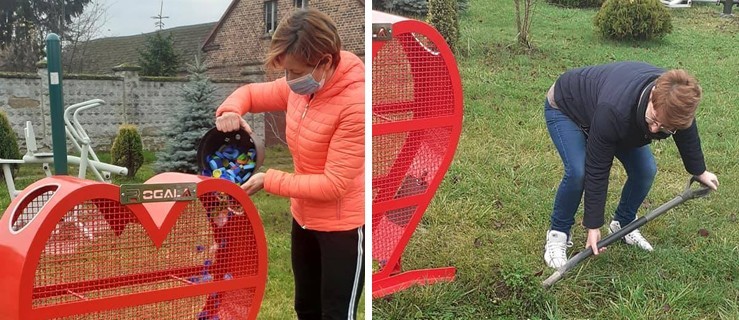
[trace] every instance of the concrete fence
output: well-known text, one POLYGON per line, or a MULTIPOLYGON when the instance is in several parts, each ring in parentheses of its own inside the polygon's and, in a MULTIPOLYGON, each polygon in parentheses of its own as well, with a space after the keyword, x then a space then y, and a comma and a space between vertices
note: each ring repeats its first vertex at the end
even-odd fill
MULTIPOLYGON (((64 107, 93 99, 103 99, 107 105, 80 112, 79 120, 92 140, 94 150, 104 151, 109 150, 120 125, 125 123, 137 125, 146 150, 159 151, 164 145, 165 133, 176 118, 177 112, 183 112, 185 104, 182 94, 183 86, 188 82, 186 78, 145 77, 139 76, 135 68, 119 68, 113 76, 91 75, 64 75, 63 84, 64 107)), ((50 150, 51 142, 50 110, 49 106, 47 69, 42 65, 35 74, 22 74, 0 73, 0 110, 6 113, 21 145, 21 153, 25 153, 24 128, 26 121, 32 121, 39 149, 50 150)), ((225 80, 211 79, 217 88, 214 101, 213 110, 235 89, 244 84, 242 80, 225 80)), ((247 115, 246 120, 252 127, 258 138, 264 140, 264 115, 247 115)), ((68 148, 73 145, 68 141, 68 148)))

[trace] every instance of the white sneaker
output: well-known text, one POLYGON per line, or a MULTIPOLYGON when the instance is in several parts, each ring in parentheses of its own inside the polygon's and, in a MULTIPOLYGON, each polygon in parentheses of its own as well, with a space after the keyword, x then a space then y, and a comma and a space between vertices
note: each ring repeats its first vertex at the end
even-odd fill
POLYGON ((572 243, 568 241, 568 237, 565 233, 553 230, 549 230, 547 233, 545 246, 544 259, 547 265, 552 268, 561 268, 567 261, 567 256, 566 251, 567 247, 571 247, 572 243))
MULTIPOLYGON (((626 235, 623 239, 626 244, 631 245, 635 245, 640 248, 647 251, 653 251, 653 248, 649 242, 643 237, 638 229, 626 235)), ((609 235, 621 229, 620 223, 618 221, 612 220, 609 226, 609 235)))

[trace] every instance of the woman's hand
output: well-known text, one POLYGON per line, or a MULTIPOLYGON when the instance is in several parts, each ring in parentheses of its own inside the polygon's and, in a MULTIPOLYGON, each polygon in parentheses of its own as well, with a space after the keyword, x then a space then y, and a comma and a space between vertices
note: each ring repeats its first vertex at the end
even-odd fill
POLYGON ((222 132, 227 132, 236 131, 240 128, 243 128, 247 133, 252 134, 252 130, 248 124, 238 113, 232 112, 225 112, 218 117, 215 122, 217 129, 222 132))
POLYGON ((588 233, 586 243, 586 248, 591 247, 594 255, 598 255, 600 253, 605 251, 606 247, 599 248, 598 249, 597 244, 600 239, 601 235, 600 229, 588 229, 588 233))
POLYGON ((696 176, 696 179, 713 190, 717 190, 719 183, 716 175, 708 171, 704 171, 701 175, 696 176))
POLYGON ((260 172, 255 174, 248 179, 245 183, 240 186, 248 195, 252 195, 264 188, 264 178, 265 174, 260 172))

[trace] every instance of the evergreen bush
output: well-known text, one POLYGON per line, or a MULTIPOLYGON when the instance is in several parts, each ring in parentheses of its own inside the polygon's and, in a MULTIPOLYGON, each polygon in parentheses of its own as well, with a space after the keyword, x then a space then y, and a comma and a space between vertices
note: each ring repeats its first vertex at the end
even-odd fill
POLYGON ((594 23, 604 37, 617 40, 649 40, 662 37, 672 32, 671 15, 667 8, 658 0, 606 0, 605 2, 594 18, 594 23))
MULTIPOLYGON (((21 159, 19 148, 17 141, 16 135, 5 113, 0 111, 0 158, 7 159, 12 159, 16 160, 21 159)), ((18 165, 14 164, 10 166, 14 177, 18 169, 18 165)), ((5 175, 0 167, 0 178, 5 175)))
MULTIPOLYGON (((373 3, 373 9, 382 5, 385 10, 377 8, 379 10, 413 18, 426 17, 429 12, 429 0, 375 0, 373 3)), ((458 12, 465 12, 469 7, 469 0, 458 0, 457 3, 458 12)))
POLYGON ((453 52, 456 52, 457 43, 459 38, 459 28, 458 15, 456 5, 457 0, 429 0, 428 5, 428 23, 432 25, 442 35, 453 52))
POLYGON ((604 0, 548 0, 549 3, 564 7, 571 8, 598 8, 602 6, 604 0))
POLYGON ((119 129, 118 133, 113 143, 111 150, 111 158, 114 165, 122 166, 128 168, 128 177, 133 177, 144 162, 143 151, 143 147, 140 135, 137 130, 136 126, 130 125, 122 125, 119 129))

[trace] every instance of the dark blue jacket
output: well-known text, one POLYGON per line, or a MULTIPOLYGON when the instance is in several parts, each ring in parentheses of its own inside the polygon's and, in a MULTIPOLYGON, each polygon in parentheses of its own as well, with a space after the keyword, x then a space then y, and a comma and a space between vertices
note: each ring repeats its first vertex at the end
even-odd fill
MULTIPOLYGON (((560 110, 585 130, 588 135, 586 147, 584 214, 583 226, 593 229, 601 227, 604 223, 604 211, 611 167, 617 150, 640 147, 650 143, 654 139, 663 139, 670 135, 660 133, 656 134, 650 133, 644 116, 650 92, 655 80, 666 70, 641 62, 618 62, 609 64, 572 69, 560 76, 555 84, 554 93, 555 102, 560 110)), ((705 164, 695 119, 689 128, 677 131, 673 136, 686 170, 691 174, 698 175, 705 171, 705 164)))

